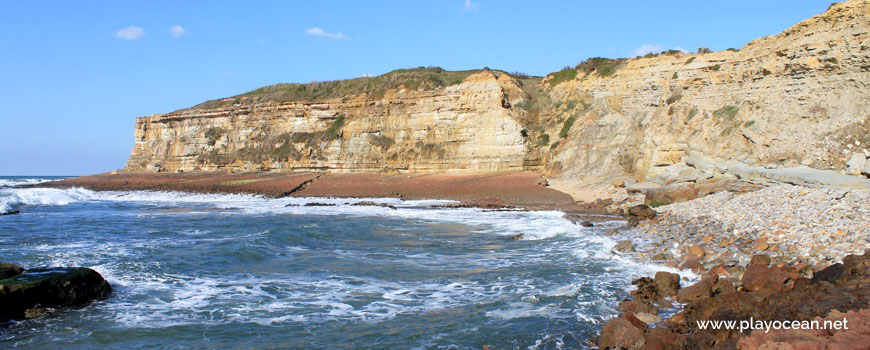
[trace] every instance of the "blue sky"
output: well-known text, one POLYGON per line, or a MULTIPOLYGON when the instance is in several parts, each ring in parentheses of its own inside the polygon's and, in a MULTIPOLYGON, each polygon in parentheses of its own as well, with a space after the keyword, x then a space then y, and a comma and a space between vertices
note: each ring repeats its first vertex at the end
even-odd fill
POLYGON ((353 78, 367 74, 377 75, 398 68, 432 65, 454 70, 484 67, 542 75, 591 57, 633 57, 643 48, 696 50, 700 45, 716 50, 739 47, 756 38, 776 34, 802 20, 824 11, 831 1, 621 1, 454 1, 271 1, 229 2, 207 1, 82 1, 1 1, 0 10, 0 175, 84 175, 122 168, 133 146, 133 129, 135 117, 176 110, 211 99, 230 96, 275 83, 353 78))

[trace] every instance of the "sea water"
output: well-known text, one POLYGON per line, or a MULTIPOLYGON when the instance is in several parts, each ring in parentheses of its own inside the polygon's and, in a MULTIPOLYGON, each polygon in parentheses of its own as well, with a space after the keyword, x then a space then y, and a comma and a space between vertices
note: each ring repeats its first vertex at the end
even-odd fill
POLYGON ((43 349, 252 349, 483 349, 547 349, 580 348, 617 312, 616 304, 627 296, 631 279, 650 274, 658 267, 638 264, 611 253, 614 242, 601 234, 622 223, 615 220, 588 228, 572 223, 556 211, 503 211, 436 208, 444 201, 404 201, 396 199, 266 198, 250 195, 223 195, 141 191, 95 192, 84 189, 17 188, 12 186, 42 182, 42 177, 0 179, 0 210, 20 210, 21 214, 0 216, 0 260, 30 268, 49 266, 86 266, 100 272, 115 289, 108 299, 81 307, 62 309, 45 318, 23 321, 0 327, 0 348, 43 349), (365 200, 389 204, 396 208, 350 205, 365 200), (312 201, 336 206, 303 206, 312 201), (509 239, 522 233, 522 240, 509 239))

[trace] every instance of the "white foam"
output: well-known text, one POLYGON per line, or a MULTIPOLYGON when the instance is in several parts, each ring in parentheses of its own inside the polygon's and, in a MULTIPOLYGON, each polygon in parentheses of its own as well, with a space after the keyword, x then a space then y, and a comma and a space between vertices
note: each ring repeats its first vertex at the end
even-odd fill
POLYGON ((89 200, 95 197, 95 192, 81 188, 62 189, 48 188, 27 188, 25 189, 11 188, 0 189, 0 211, 9 211, 13 206, 22 205, 36 205, 40 206, 57 205, 66 205, 75 202, 89 200))
POLYGON ((37 184, 56 180, 55 179, 35 178, 17 178, 15 179, 0 179, 0 187, 11 187, 37 184))

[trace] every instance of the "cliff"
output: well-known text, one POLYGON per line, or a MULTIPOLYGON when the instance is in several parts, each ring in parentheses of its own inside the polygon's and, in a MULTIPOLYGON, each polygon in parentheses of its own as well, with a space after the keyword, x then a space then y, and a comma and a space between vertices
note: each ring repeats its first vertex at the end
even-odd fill
POLYGON ((634 182, 671 183, 734 175, 734 170, 781 168, 800 166, 860 174, 869 163, 870 121, 870 53, 870 3, 866 0, 851 0, 832 5, 826 12, 806 20, 777 35, 758 39, 738 50, 693 54, 675 52, 625 60, 594 59, 541 79, 518 78, 500 71, 444 72, 436 68, 397 71, 378 77, 326 83, 276 85, 238 96, 208 102, 190 109, 136 119, 135 147, 125 170, 184 171, 322 170, 352 172, 497 172, 534 169, 552 177, 598 184, 618 177, 634 182))

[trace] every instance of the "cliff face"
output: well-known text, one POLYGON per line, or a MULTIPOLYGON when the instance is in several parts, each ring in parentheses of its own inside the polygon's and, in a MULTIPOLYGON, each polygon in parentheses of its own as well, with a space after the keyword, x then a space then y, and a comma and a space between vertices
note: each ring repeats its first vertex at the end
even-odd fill
POLYGON ((555 100, 584 100, 589 107, 582 111, 571 132, 551 154, 547 169, 550 173, 590 180, 624 174, 642 181, 657 177, 663 171, 674 171, 666 166, 684 163, 690 153, 708 157, 718 164, 729 159, 752 165, 790 166, 805 165, 820 169, 843 169, 855 147, 845 145, 867 135, 867 121, 870 110, 870 8, 867 1, 853 0, 834 5, 825 13, 806 20, 778 35, 755 40, 739 50, 701 54, 671 55, 629 60, 607 78, 592 74, 557 85, 551 93, 555 100))
POLYGON ((730 162, 750 166, 778 167, 805 166, 854 172, 846 163, 870 158, 867 148, 870 141, 870 5, 867 0, 848 0, 775 36, 757 39, 739 50, 697 54, 666 54, 614 63, 612 71, 582 69, 558 83, 553 75, 537 83, 486 69, 449 85, 428 89, 402 86, 377 94, 355 94, 306 102, 273 102, 224 99, 222 103, 137 119, 136 143, 126 169, 158 171, 233 170, 304 170, 441 172, 446 171, 488 172, 534 169, 552 176, 595 183, 620 178, 662 183, 696 179, 700 169, 730 162))
POLYGON ((258 170, 298 170, 407 171, 424 172, 459 171, 484 172, 536 169, 540 162, 525 140, 521 119, 524 112, 511 109, 512 102, 527 99, 517 82, 506 74, 485 70, 469 76, 460 83, 435 90, 392 90, 379 99, 364 95, 312 102, 271 103, 187 110, 137 119, 135 147, 127 165, 130 170, 174 171, 215 170, 249 171, 258 170))

